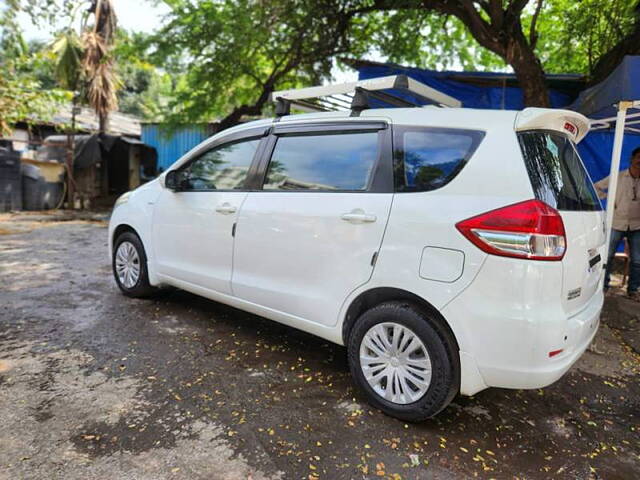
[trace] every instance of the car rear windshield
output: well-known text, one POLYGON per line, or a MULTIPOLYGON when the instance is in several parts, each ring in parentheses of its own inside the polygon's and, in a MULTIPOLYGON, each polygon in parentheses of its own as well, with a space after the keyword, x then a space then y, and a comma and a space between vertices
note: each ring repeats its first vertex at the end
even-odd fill
POLYGON ((442 187, 451 181, 464 167, 475 151, 484 136, 484 132, 470 130, 403 126, 395 126, 394 131, 394 161, 396 192, 421 192, 434 190, 442 187))
POLYGON ((536 198, 559 210, 580 211, 594 211, 603 210, 590 178, 572 141, 561 133, 544 131, 519 132, 518 137, 528 173, 536 198))

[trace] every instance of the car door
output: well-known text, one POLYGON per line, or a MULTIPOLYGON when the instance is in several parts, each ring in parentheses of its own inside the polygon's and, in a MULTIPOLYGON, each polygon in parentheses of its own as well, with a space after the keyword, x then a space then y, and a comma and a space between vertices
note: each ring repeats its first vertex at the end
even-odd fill
POLYGON ((392 201, 393 192, 390 128, 385 122, 351 122, 342 124, 297 126, 282 124, 275 127, 261 165, 264 180, 262 190, 250 192, 242 206, 237 225, 232 283, 235 296, 247 301, 306 320, 326 325, 334 325, 343 302, 350 292, 370 279, 382 240, 392 201))
POLYGON ((176 169, 178 187, 175 191, 165 188, 157 201, 154 209, 153 230, 153 243, 158 273, 167 281, 177 280, 222 293, 230 294, 233 251, 233 231, 239 210, 246 196, 252 163, 260 146, 265 129, 258 131, 253 130, 240 137, 235 136, 214 144, 196 153, 194 157, 176 169))

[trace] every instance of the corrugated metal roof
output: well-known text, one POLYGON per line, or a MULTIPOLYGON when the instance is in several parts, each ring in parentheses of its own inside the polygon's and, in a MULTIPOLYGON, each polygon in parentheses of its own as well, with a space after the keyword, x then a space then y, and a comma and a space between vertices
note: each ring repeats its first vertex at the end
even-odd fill
MULTIPOLYGON (((112 112, 109 116, 109 121, 107 133, 114 135, 126 135, 136 137, 141 137, 141 123, 140 119, 134 116, 118 112, 112 112)), ((79 107, 79 113, 76 114, 76 126, 78 131, 86 131, 92 133, 98 131, 99 127, 98 117, 92 109, 84 107, 79 107)), ((59 111, 54 114, 51 119, 43 123, 57 125, 70 125, 72 116, 72 105, 66 105, 61 107, 59 111)))
POLYGON ((185 125, 173 130, 169 133, 163 130, 161 125, 149 123, 142 124, 142 134, 141 139, 145 143, 156 148, 158 155, 158 169, 165 170, 186 153, 206 139, 213 133, 214 127, 211 125, 199 124, 185 125))

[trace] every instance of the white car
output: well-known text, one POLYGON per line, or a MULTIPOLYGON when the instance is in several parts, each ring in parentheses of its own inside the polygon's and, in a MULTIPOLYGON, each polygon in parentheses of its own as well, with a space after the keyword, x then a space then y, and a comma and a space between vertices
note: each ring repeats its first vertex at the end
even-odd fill
POLYGON ((115 279, 125 296, 142 297, 167 284, 282 323, 346 346, 352 374, 372 405, 393 416, 412 421, 428 418, 445 408, 457 394, 472 395, 489 387, 528 389, 544 387, 559 379, 586 349, 596 333, 603 301, 604 217, 601 205, 574 145, 588 132, 588 120, 575 112, 530 108, 520 112, 429 108, 367 109, 355 117, 346 112, 313 113, 252 122, 220 132, 188 153, 159 178, 118 199, 109 225, 109 245, 115 279))

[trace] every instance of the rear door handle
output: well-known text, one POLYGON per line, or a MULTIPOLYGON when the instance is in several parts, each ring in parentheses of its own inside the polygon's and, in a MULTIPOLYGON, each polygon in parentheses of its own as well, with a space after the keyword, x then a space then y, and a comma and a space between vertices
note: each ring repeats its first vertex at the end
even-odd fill
POLYGON ((365 213, 362 209, 354 209, 353 211, 341 215, 341 219, 348 222, 356 224, 365 223, 374 223, 377 219, 376 215, 370 214, 365 213))
POLYGON ((238 209, 236 207, 229 204, 229 203, 226 202, 217 206, 215 209, 216 212, 226 215, 235 213, 238 209))

